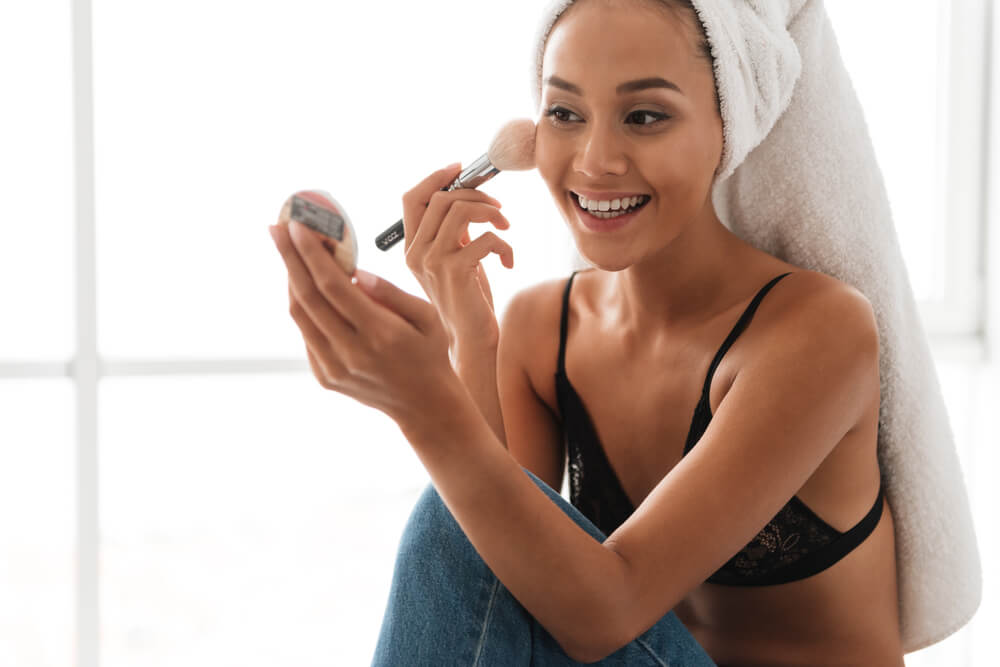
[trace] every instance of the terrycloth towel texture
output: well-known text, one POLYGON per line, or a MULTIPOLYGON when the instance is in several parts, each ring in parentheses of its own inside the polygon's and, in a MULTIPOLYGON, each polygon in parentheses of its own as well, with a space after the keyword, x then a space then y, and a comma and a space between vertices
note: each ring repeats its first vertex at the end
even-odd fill
MULTIPOLYGON (((904 651, 909 653, 944 639, 969 621, 981 600, 981 567, 966 489, 937 375, 893 224, 888 198, 859 102, 841 58, 839 48, 822 0, 693 0, 710 42, 724 128, 723 158, 712 194, 718 216, 731 231, 755 247, 797 266, 827 274, 859 289, 872 303, 879 327, 881 389, 878 452, 886 493, 895 521, 901 629, 904 651)), ((532 69, 536 110, 540 100, 543 44, 553 24, 573 0, 555 0, 543 14, 532 69)))

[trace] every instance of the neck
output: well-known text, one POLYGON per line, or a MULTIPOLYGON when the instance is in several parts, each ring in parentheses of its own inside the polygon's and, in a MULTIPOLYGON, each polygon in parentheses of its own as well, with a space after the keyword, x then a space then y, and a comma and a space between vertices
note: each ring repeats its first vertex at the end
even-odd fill
POLYGON ((687 225, 681 233, 660 252, 613 274, 608 299, 621 331, 630 339, 649 342, 687 330, 703 322, 722 306, 733 288, 734 267, 745 261, 740 259, 739 253, 747 248, 746 244, 727 229, 714 214, 687 225))

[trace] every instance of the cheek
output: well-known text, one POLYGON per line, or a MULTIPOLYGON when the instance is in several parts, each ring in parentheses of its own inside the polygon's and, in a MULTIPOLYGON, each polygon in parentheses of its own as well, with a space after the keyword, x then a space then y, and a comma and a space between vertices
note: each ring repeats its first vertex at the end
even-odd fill
POLYGON ((561 191, 567 165, 566 146, 548 136, 546 132, 540 127, 536 135, 535 156, 536 169, 550 189, 556 189, 561 191))

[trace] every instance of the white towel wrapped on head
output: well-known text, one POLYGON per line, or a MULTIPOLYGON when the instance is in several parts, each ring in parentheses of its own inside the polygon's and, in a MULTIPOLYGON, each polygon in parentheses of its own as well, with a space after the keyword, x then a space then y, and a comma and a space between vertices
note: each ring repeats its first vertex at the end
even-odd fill
MULTIPOLYGON (((944 639, 969 621, 981 601, 981 567, 966 489, 937 375, 893 224, 888 198, 859 101, 841 58, 839 48, 822 0, 691 0, 710 42, 724 130, 723 154, 712 195, 719 218, 735 234, 757 248, 794 265, 832 276, 864 293, 873 306, 879 328, 881 394, 877 451, 886 493, 895 521, 901 632, 904 652, 912 652, 944 639)), ((574 0, 555 0, 546 8, 537 36, 532 72, 536 109, 540 100, 543 45, 553 23, 574 0)))

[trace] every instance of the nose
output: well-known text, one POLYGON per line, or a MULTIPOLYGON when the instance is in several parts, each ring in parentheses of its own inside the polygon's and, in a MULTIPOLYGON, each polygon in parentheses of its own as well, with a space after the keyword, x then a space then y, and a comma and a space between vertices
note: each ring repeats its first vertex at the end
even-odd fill
POLYGON ((609 128, 593 123, 581 137, 578 151, 574 161, 574 169, 589 178, 598 178, 608 174, 619 175, 624 174, 627 168, 627 160, 621 139, 613 128, 609 128))

